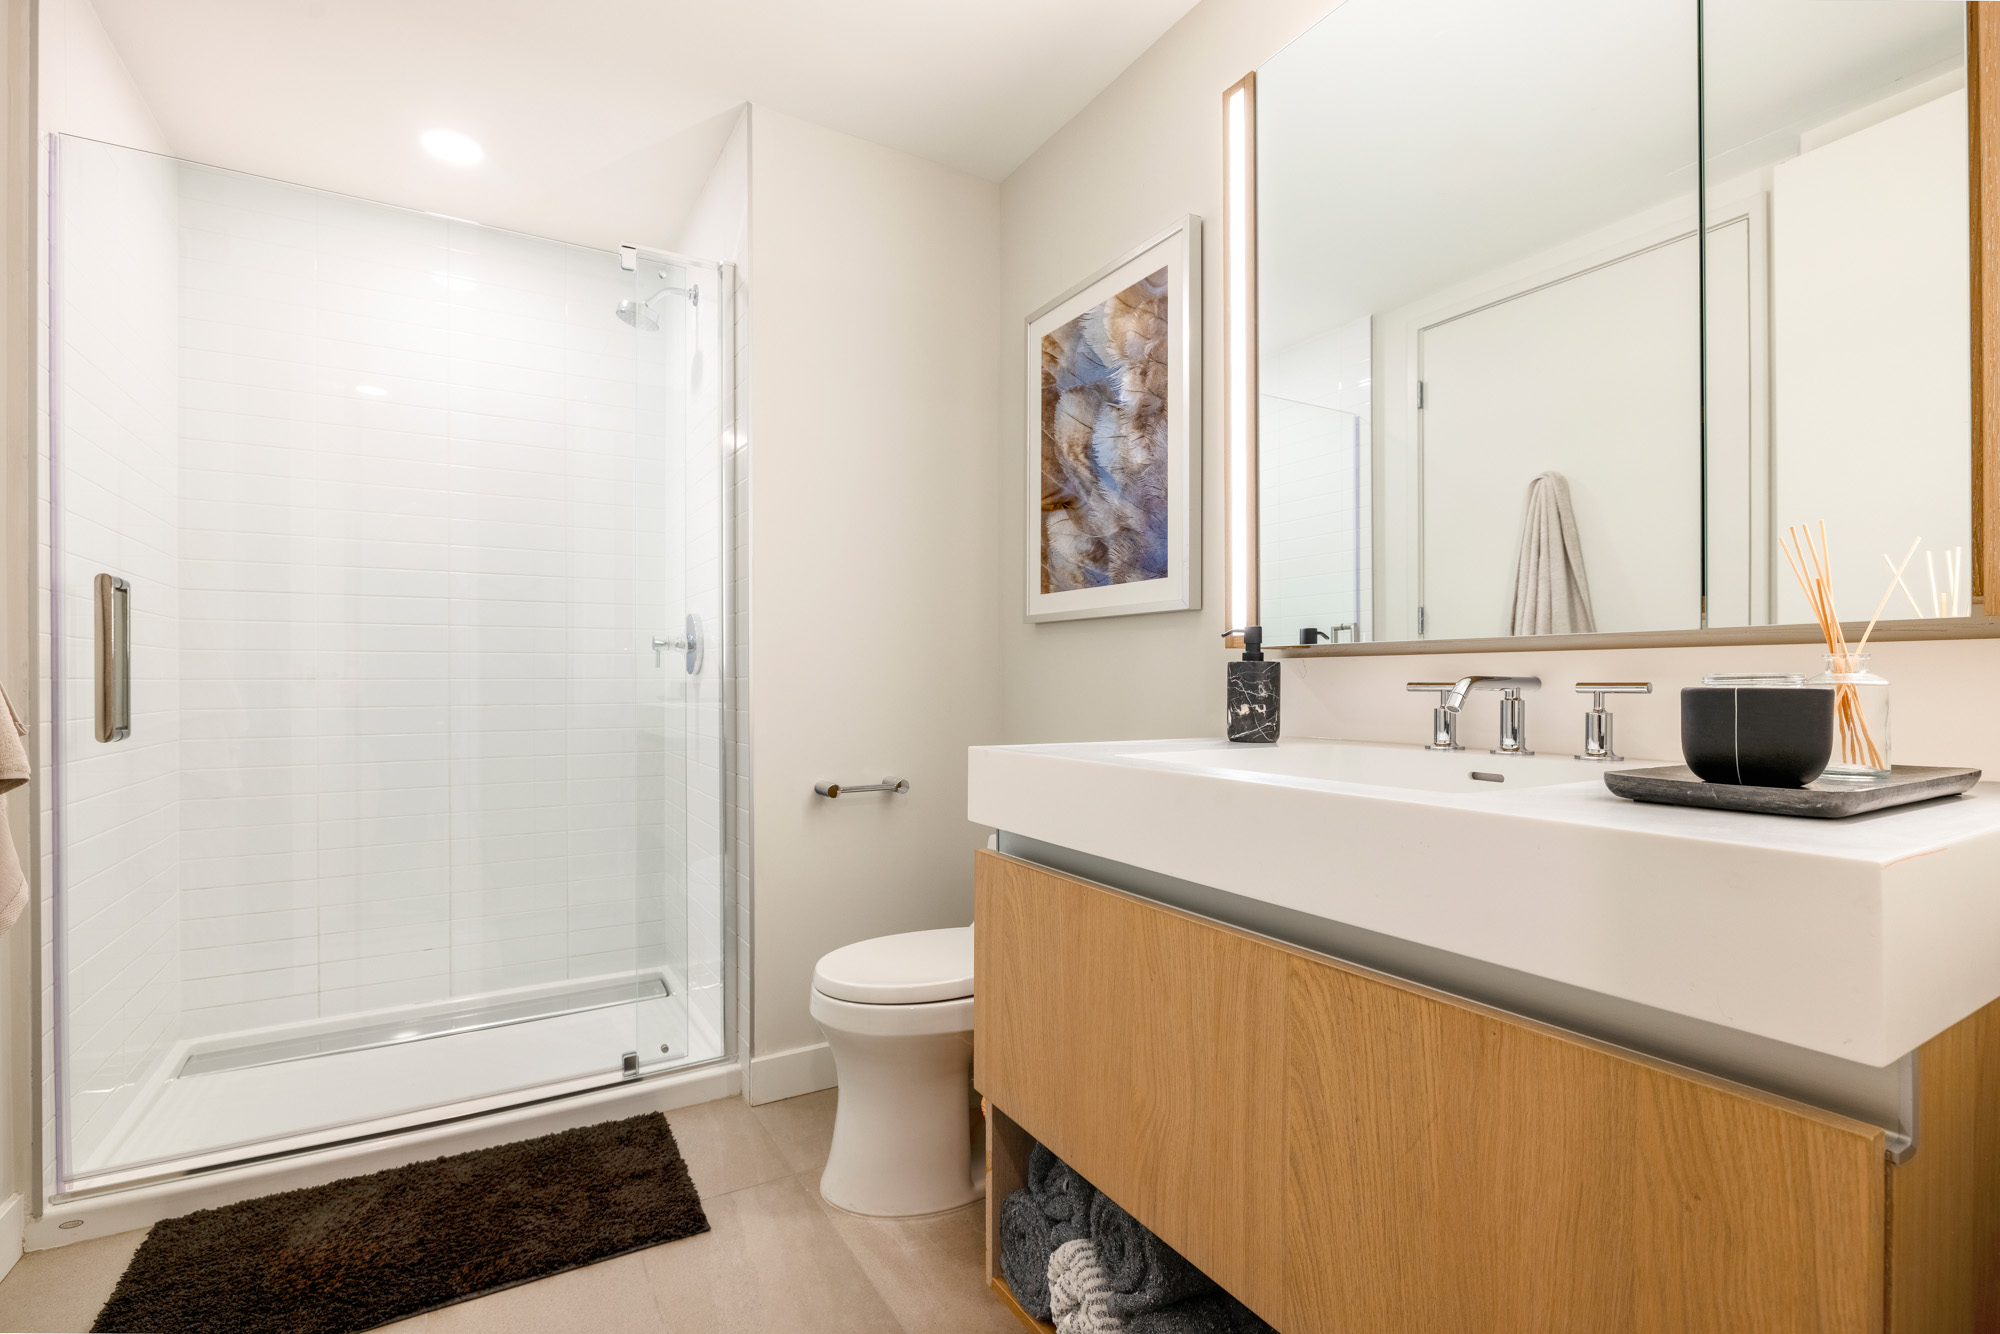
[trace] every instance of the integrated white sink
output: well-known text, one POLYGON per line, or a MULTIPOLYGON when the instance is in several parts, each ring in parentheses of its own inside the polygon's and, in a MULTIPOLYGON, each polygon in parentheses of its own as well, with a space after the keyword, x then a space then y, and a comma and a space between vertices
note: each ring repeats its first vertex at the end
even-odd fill
MULTIPOLYGON (((1209 743, 1197 749, 1135 750, 1126 756, 1134 763, 1163 765, 1196 771, 1307 780, 1348 785, 1448 793, 1491 793, 1500 789, 1600 781, 1607 764, 1559 754, 1500 756, 1481 751, 1434 752, 1415 746, 1294 740, 1268 745, 1233 745, 1209 743)), ((1641 767, 1650 761, 1625 761, 1609 767, 1641 767)))
POLYGON ((1964 796, 1832 822, 1628 803, 1602 786, 1604 766, 1558 754, 1512 757, 1376 744, 1305 740, 1256 747, 1206 739, 972 748, 968 814, 976 824, 1386 937, 1871 1067, 1885 1067, 2000 995, 2000 784, 1981 784, 1964 796))

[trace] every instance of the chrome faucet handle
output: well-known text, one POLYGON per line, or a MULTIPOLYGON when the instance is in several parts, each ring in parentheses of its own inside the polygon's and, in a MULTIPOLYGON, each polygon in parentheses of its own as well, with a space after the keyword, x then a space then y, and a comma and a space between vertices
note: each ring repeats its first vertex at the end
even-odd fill
POLYGON ((1433 709, 1433 740, 1424 748, 1433 751, 1458 751, 1463 749, 1456 738, 1457 711, 1445 708, 1445 700, 1457 683, 1451 682, 1408 682, 1405 689, 1413 694, 1435 692, 1439 697, 1439 705, 1433 709))
POLYGON ((1585 716, 1585 744, 1583 753, 1576 755, 1577 759, 1595 761, 1623 761, 1613 750, 1613 716, 1604 706, 1604 696, 1612 694, 1651 694, 1653 688, 1651 682, 1591 682, 1575 684, 1575 693, 1592 695, 1592 708, 1585 716))

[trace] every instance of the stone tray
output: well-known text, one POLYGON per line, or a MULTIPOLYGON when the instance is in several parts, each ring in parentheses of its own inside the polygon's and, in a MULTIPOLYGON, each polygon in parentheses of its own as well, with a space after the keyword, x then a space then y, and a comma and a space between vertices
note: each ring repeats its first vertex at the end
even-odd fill
POLYGON ((1759 787, 1712 783, 1699 779, 1684 765, 1606 772, 1605 783, 1614 794, 1636 801, 1809 818, 1840 818, 1964 792, 1982 777, 1979 769, 1894 765, 1891 778, 1865 783, 1831 783, 1819 781, 1804 788, 1759 787))

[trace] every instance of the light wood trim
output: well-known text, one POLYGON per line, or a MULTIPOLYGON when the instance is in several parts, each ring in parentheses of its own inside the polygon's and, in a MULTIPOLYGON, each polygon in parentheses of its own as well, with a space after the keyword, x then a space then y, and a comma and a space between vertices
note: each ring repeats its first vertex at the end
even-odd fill
POLYGON ((1048 1322, 1040 1321, 1025 1311, 1004 1281, 999 1278, 989 1279, 989 1286, 1003 1306, 1010 1311, 1025 1328, 1038 1334, 1056 1334, 1056 1327, 1048 1322))
POLYGON ((1000 1301, 1027 1329, 1043 1334, 1054 1334, 1054 1326, 1030 1316, 1016 1299, 1004 1277, 1000 1261, 1000 1209, 1006 1198, 1026 1184, 1028 1160, 1033 1147, 1033 1137, 993 1105, 989 1098, 980 1099, 985 1118, 986 1174, 985 1220, 987 1284, 1000 1301))
POLYGON ((1916 1154, 1888 1172, 1887 1326, 1891 1334, 1969 1334, 2000 1329, 2000 1002, 1993 1003, 1925 1044, 1919 1050, 1916 1154))
POLYGON ((2000 354, 2000 236, 2000 17, 1987 8, 1991 0, 1977 0, 1967 6, 1967 76, 1971 170, 1971 311, 1973 458, 1972 497, 1973 597, 1985 603, 1989 590, 2000 589, 2000 354))
MULTIPOLYGON (((1478 639, 1372 642, 1356 644, 1302 646, 1264 645, 1266 652, 1284 658, 1387 656, 1481 652, 1551 652, 1612 649, 1642 649, 1708 646, 1804 644, 1824 642, 1818 624, 1716 628, 1698 632, 1666 631, 1628 632, 1562 636, 1497 637, 1478 639)), ((1919 619, 1877 622, 1871 642, 1919 642, 2000 638, 2000 619, 1977 615, 1968 617, 1919 619)), ((1858 642, 1867 622, 1843 622, 1850 643, 1858 642)))
POLYGON ((991 1099, 982 1097, 982 1107, 986 1117, 985 1148, 987 1189, 985 1199, 987 1247, 986 1277, 1005 1286, 1000 1260, 1000 1211, 1006 1197, 1026 1185, 1029 1156, 1033 1146, 1033 1138, 1015 1122, 992 1105, 991 1099))
POLYGON ((975 1086, 1050 1149, 1237 1297, 1270 1320, 1280 1313, 1285 956, 1259 939, 991 852, 980 852, 975 872, 975 1086))
MULTIPOLYGON (((1256 75, 1253 70, 1223 92, 1224 147, 1222 279, 1223 283, 1223 478, 1224 510, 1223 599, 1225 616, 1241 615, 1240 625, 1259 625, 1259 384, 1258 303, 1256 75), (1246 181, 1245 224, 1242 239, 1246 253, 1247 290, 1243 293, 1246 315, 1243 328, 1238 331, 1233 320, 1235 285, 1230 258, 1235 240, 1228 201, 1230 177, 1234 163, 1228 127, 1228 103, 1240 90, 1244 97, 1248 151, 1242 164, 1246 181), (1247 600, 1241 609, 1231 606, 1230 590, 1233 586, 1235 535, 1231 517, 1236 510, 1230 451, 1240 447, 1246 450, 1247 493, 1243 508, 1246 522, 1247 600), (1240 442, 1229 431, 1234 409, 1228 361, 1240 336, 1247 359, 1246 435, 1240 442)), ((1224 646, 1242 649, 1242 636, 1230 635, 1224 646)))

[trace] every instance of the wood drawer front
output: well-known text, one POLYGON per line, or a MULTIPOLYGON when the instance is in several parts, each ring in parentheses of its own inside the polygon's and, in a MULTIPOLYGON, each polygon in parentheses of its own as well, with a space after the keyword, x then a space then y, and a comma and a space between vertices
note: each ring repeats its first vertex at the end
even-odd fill
POLYGON ((1879 1130, 1306 957, 1290 966, 1286 1202, 1288 1334, 1340 1331, 1598 1330, 1777 1334, 1782 1331, 1879 1331, 1882 1318, 1884 1138, 1879 1130))
POLYGON ((980 1092, 1211 1276, 1269 1319, 1280 1321, 1285 996, 1288 956, 1254 938, 1012 859, 981 852, 976 869, 975 1083, 980 1092))
POLYGON ((1882 1131, 1328 960, 1016 860, 982 852, 976 869, 976 1085, 1005 1112, 1287 1334, 1569 1331, 1879 1334, 1884 1316, 1884 1167, 1882 1131))

